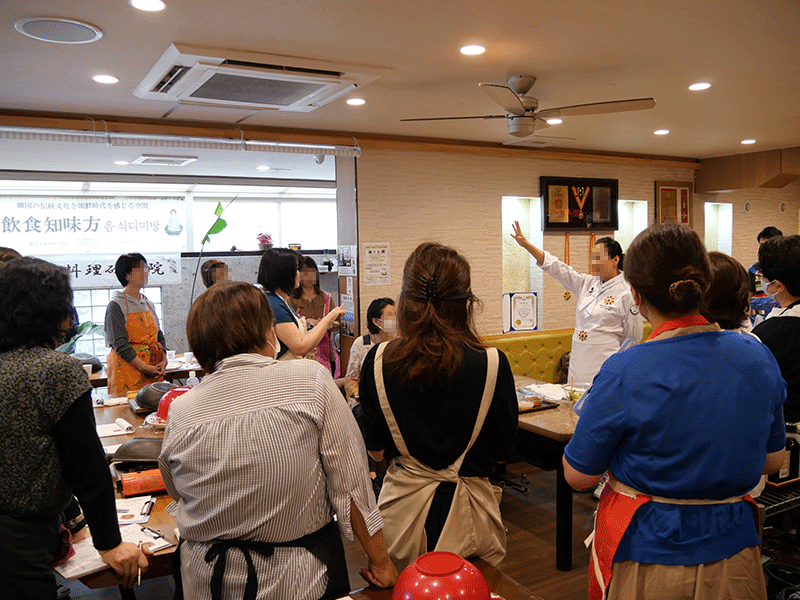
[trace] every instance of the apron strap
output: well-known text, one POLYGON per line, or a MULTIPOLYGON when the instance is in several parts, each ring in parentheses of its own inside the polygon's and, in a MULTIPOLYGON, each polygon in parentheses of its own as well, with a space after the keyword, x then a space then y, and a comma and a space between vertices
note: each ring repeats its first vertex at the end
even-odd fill
POLYGON ((324 306, 324 310, 323 319, 329 313, 330 295, 331 294, 326 292, 325 295, 324 306))
POLYGON ((497 348, 493 347, 486 348, 487 360, 487 369, 486 380, 478 414, 470 441, 461 456, 457 459, 453 465, 458 472, 461 466, 466 455, 472 447, 478 436, 482 428, 493 398, 498 371, 499 361, 499 357, 497 348))
MULTIPOLYGON (((487 367, 486 380, 476 421, 471 437, 464 451, 449 468, 453 469, 457 473, 466 455, 474 444, 482 428, 493 398, 499 363, 499 356, 496 348, 490 347, 486 349, 487 359, 487 367)), ((374 374, 377 392, 382 410, 394 442, 400 452, 404 456, 412 458, 405 443, 388 400, 384 384, 382 355, 388 342, 383 342, 378 346, 374 363, 374 374)))

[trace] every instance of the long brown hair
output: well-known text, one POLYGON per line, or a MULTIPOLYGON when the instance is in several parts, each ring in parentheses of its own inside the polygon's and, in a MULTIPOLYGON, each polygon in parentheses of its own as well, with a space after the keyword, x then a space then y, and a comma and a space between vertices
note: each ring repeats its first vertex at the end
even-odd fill
POLYGON ((412 385, 421 387, 443 373, 451 382, 463 365, 465 348, 484 349, 474 328, 473 313, 477 299, 471 291, 470 266, 466 259, 452 248, 430 242, 419 245, 408 258, 404 267, 402 290, 397 306, 399 338, 387 346, 384 360, 390 368, 402 369, 404 379, 412 385))

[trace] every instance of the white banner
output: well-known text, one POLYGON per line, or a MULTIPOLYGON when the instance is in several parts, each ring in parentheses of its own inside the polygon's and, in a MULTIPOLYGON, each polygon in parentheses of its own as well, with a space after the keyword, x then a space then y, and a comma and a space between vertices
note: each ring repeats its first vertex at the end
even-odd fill
POLYGON ((45 255, 87 253, 100 251, 121 254, 131 252, 141 252, 146 255, 153 252, 180 252, 186 249, 185 207, 182 198, 125 197, 52 197, 0 196, 1 245, 15 249, 23 255, 45 255))
MULTIPOLYGON (((72 289, 105 288, 123 288, 116 276, 114 266, 119 256, 118 254, 72 255, 47 256, 43 255, 37 256, 56 265, 64 266, 70 271, 72 289)), ((148 286, 156 286, 181 283, 181 259, 180 254, 149 253, 144 255, 148 262, 150 272, 148 286)))

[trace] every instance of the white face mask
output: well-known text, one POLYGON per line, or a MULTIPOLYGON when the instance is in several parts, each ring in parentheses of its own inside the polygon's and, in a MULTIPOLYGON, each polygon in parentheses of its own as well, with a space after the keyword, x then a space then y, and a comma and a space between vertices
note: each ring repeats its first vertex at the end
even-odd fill
POLYGON ((773 300, 775 300, 775 296, 777 292, 771 293, 767 290, 767 287, 772 284, 776 280, 770 281, 766 280, 765 278, 761 278, 762 291, 769 297, 773 300))
POLYGON ((392 319, 386 319, 382 321, 383 325, 381 328, 384 332, 391 335, 396 333, 396 320, 392 319))

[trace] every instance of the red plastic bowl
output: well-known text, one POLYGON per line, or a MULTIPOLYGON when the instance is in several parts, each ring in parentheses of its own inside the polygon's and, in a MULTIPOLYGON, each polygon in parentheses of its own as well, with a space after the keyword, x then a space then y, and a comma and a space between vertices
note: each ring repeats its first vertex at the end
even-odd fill
POLYGON ((393 589, 392 600, 444 600, 448 599, 469 600, 490 600, 490 592, 487 582, 478 569, 455 553, 443 551, 433 551, 421 556, 401 573, 393 589))
POLYGON ((174 387, 162 396, 159 402, 158 409, 156 413, 157 417, 166 421, 170 405, 174 399, 178 397, 192 389, 191 387, 174 387))

